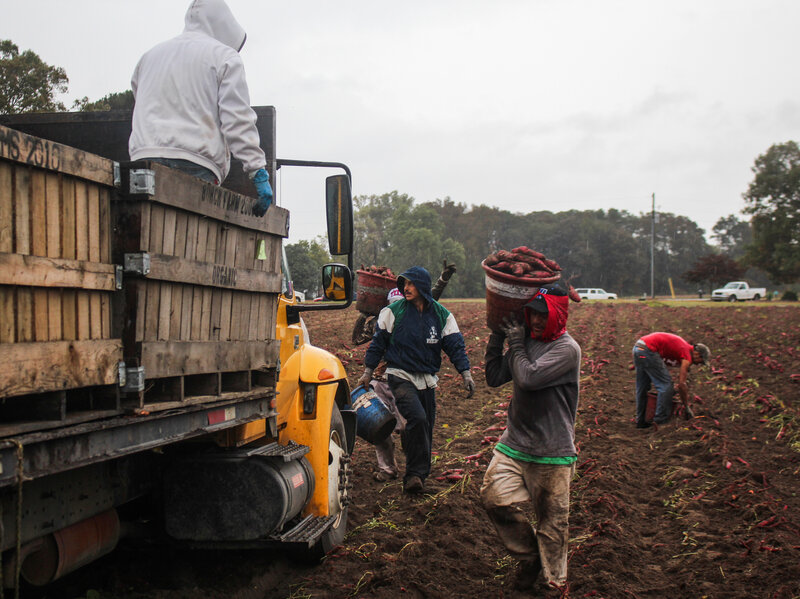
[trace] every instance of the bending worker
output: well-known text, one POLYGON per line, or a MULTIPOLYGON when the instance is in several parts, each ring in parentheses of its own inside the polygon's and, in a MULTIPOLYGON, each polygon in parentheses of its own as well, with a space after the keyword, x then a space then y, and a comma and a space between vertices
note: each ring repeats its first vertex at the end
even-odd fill
POLYGON ((185 27, 182 34, 157 45, 142 56, 133 73, 131 84, 135 100, 129 150, 131 160, 151 160, 183 171, 215 184, 223 182, 229 171, 231 153, 241 161, 256 189, 259 198, 253 209, 255 216, 263 216, 274 198, 256 124, 256 115, 251 107, 243 63, 239 53, 246 39, 245 31, 236 21, 224 0, 193 0, 185 16, 185 27))
POLYGON ((431 277, 426 269, 415 265, 397 277, 397 287, 405 297, 383 308, 379 315, 375 333, 365 355, 365 370, 358 383, 366 388, 372 379, 373 371, 385 356, 388 382, 398 410, 406 421, 406 427, 400 437, 406 458, 406 468, 404 478, 404 491, 408 493, 420 493, 424 491, 424 482, 431 470, 431 448, 436 409, 435 389, 438 381, 436 374, 441 366, 441 351, 445 352, 462 377, 470 397, 474 391, 475 385, 470 372, 470 364, 466 354, 464 340, 453 315, 431 296, 431 277))
POLYGON ((518 590, 532 593, 540 572, 546 585, 562 585, 566 582, 570 485, 577 457, 574 441, 579 392, 581 348, 566 330, 569 299, 565 290, 555 284, 541 288, 524 308, 525 324, 520 323, 513 317, 505 317, 501 331, 492 331, 486 347, 486 381, 493 388, 513 380, 513 390, 507 418, 507 427, 496 445, 480 491, 482 502, 506 549, 520 561, 515 583, 518 590), (531 500, 536 523, 535 529, 517 504, 531 500), (508 341, 508 350, 503 354, 504 339, 508 341))
POLYGON ((656 332, 645 336, 636 341, 633 348, 633 360, 636 372, 636 428, 647 428, 653 424, 646 420, 647 394, 652 383, 658 392, 657 405, 653 421, 657 424, 665 424, 672 416, 673 381, 667 366, 680 366, 678 389, 685 411, 686 420, 694 416, 688 405, 688 393, 687 378, 690 367, 694 364, 707 364, 710 357, 710 349, 702 343, 692 344, 677 335, 663 332, 656 332))

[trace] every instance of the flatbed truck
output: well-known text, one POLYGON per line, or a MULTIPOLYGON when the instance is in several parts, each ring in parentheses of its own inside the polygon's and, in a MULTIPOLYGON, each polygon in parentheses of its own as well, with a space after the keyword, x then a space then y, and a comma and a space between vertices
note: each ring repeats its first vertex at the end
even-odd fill
POLYGON ((0 524, 2 586, 45 585, 111 551, 140 518, 144 506, 154 514, 158 532, 174 542, 200 547, 286 547, 306 557, 319 558, 344 538, 351 487, 348 465, 357 427, 345 371, 337 357, 309 343, 301 312, 347 308, 352 300, 352 210, 350 170, 340 163, 279 160, 275 153, 275 109, 255 106, 261 140, 273 181, 277 170, 290 167, 326 167, 341 170, 325 179, 330 254, 346 258, 346 264, 330 263, 321 270, 327 302, 297 302, 282 246, 289 227, 289 211, 273 204, 262 219, 252 214, 255 192, 235 160, 229 178, 219 187, 152 162, 126 160, 131 112, 0 115, 0 524))

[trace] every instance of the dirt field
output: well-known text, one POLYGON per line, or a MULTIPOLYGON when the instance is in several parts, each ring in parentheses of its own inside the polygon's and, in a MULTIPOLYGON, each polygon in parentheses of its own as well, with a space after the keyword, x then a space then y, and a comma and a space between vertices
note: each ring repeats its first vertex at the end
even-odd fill
MULTIPOLYGON (((679 308, 643 302, 572 303, 568 328, 583 348, 582 389, 576 438, 580 452, 572 494, 568 585, 550 595, 564 597, 681 597, 790 599, 800 594, 800 307, 787 305, 689 303, 679 308), (640 334, 659 329, 710 345, 712 368, 691 370, 690 383, 695 418, 641 431, 634 428, 631 347, 640 334)), ((261 598, 518 597, 509 586, 515 564, 507 557, 478 501, 479 487, 510 398, 510 385, 490 390, 483 380, 483 349, 488 334, 482 301, 445 301, 464 332, 478 387, 474 397, 466 400, 458 377, 448 363, 440 383, 433 472, 423 497, 404 496, 399 482, 380 483, 373 481, 374 449, 359 438, 353 458, 355 485, 349 532, 343 545, 318 566, 300 566, 277 554, 192 552, 124 545, 112 555, 44 595, 55 597, 261 598)), ((353 309, 305 317, 313 342, 336 353, 345 364, 353 384, 361 374, 365 346, 351 347, 350 332, 357 315, 353 309)))

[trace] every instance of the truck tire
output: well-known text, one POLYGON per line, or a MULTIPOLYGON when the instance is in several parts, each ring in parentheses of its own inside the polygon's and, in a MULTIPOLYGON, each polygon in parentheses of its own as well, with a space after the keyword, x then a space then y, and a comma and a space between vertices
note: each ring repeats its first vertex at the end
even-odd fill
POLYGON ((735 294, 731 294, 728 298, 728 301, 732 303, 737 301, 737 297, 735 294))
POLYGON ((328 478, 333 477, 337 488, 337 496, 335 500, 330 502, 332 510, 338 508, 337 518, 333 525, 321 536, 315 544, 303 551, 299 557, 304 561, 313 563, 319 561, 343 541, 346 532, 348 513, 350 466, 349 457, 346 452, 347 444, 346 434, 343 420, 337 405, 334 403, 331 416, 329 443, 329 467, 328 478))
POLYGON ((753 301, 757 301, 761 299, 760 294, 754 294, 753 299, 753 301))

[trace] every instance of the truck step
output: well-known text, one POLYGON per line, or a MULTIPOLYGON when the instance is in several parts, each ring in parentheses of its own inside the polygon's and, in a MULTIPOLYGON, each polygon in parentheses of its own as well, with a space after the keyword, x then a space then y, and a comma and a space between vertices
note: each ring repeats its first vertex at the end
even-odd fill
POLYGON ((298 524, 288 531, 273 537, 274 539, 283 543, 296 543, 310 546, 316 542, 335 522, 337 516, 326 516, 322 517, 308 516, 301 520, 298 524))
POLYGON ((302 445, 290 440, 287 445, 281 445, 276 442, 247 451, 246 454, 249 457, 255 456, 280 457, 286 462, 298 459, 310 451, 308 446, 302 445))

